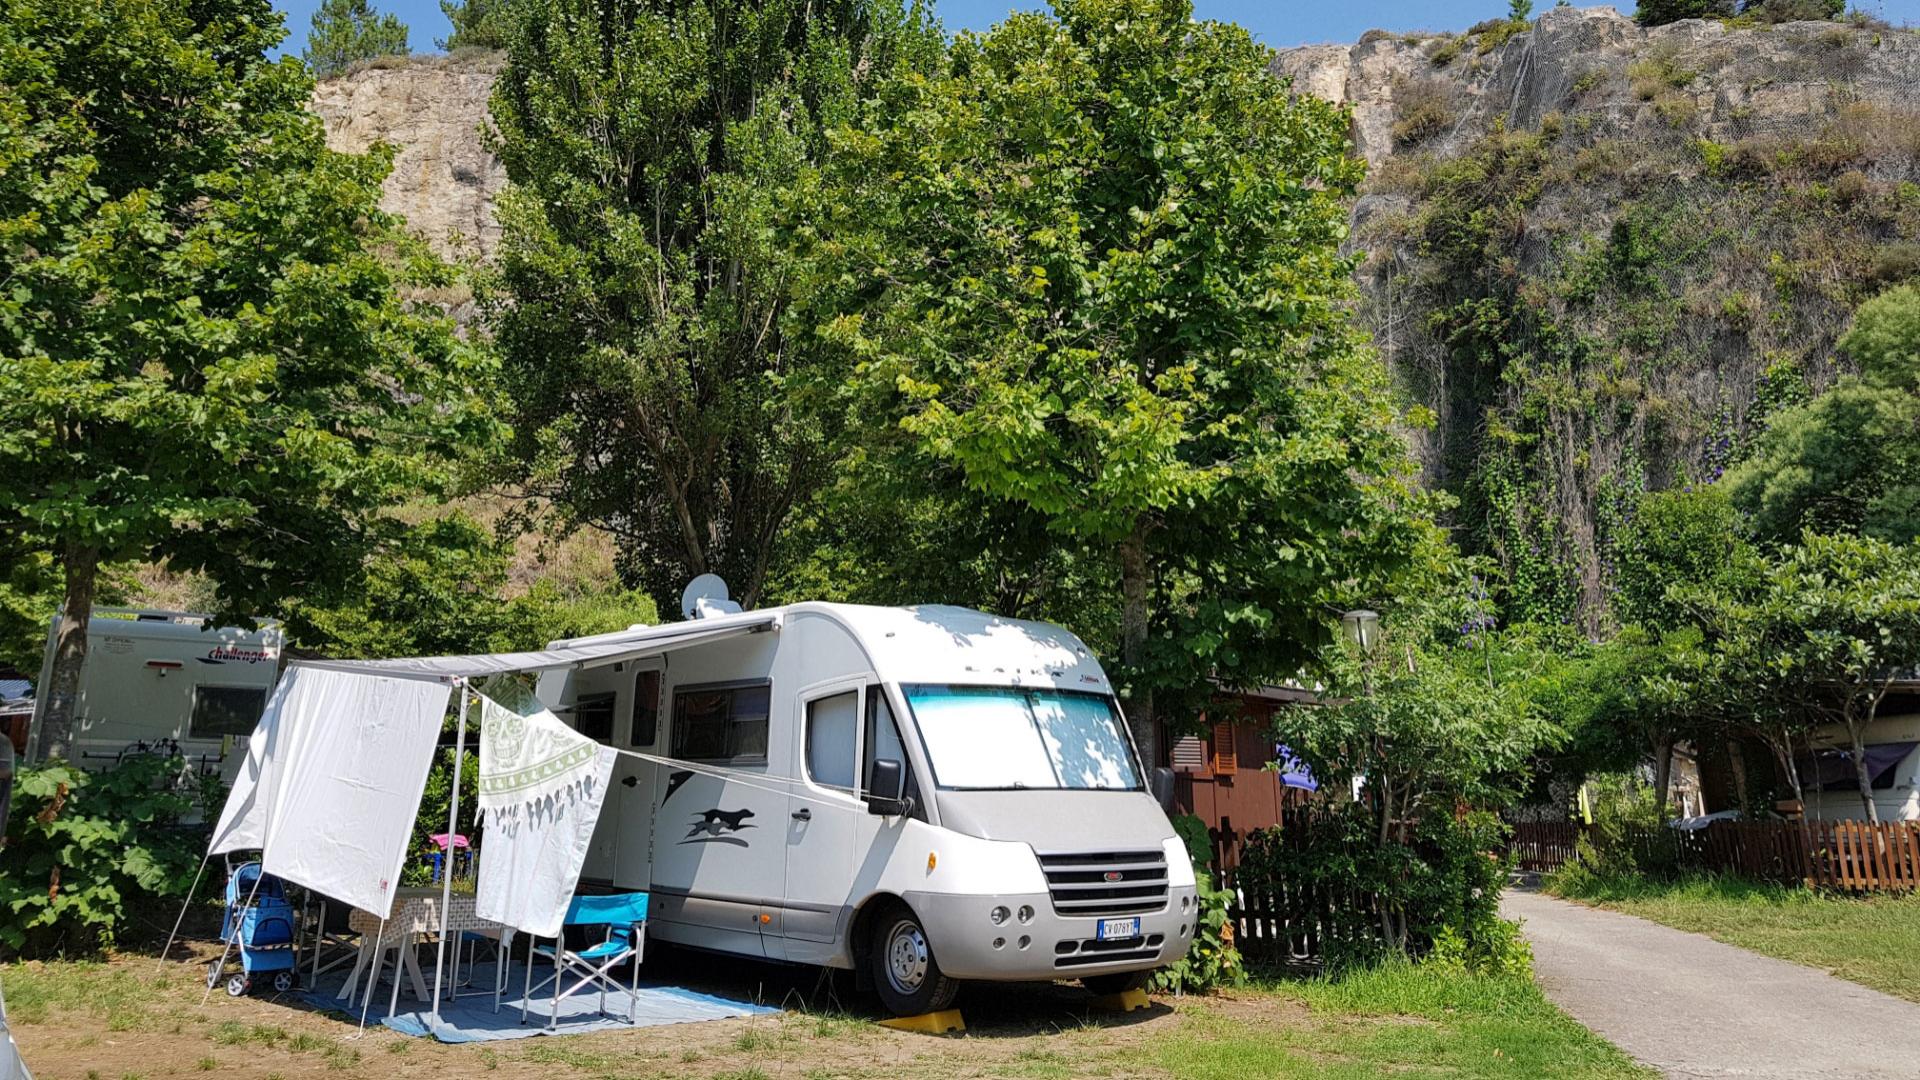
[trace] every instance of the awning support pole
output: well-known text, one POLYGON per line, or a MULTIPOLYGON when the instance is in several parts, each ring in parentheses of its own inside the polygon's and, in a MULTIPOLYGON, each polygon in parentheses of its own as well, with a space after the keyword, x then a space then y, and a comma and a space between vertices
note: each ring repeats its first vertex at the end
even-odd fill
POLYGON ((469 701, 467 681, 464 677, 457 679, 460 696, 456 749, 451 788, 446 850, 442 865, 442 880, 443 886, 434 980, 432 1018, 429 1035, 438 1027, 440 1016, 442 969, 447 943, 452 876, 454 868, 455 838, 457 827, 469 701))
POLYGON ((187 910, 202 878, 211 856, 211 851, 203 857, 190 888, 183 901, 179 914, 160 955, 160 961, 156 968, 156 974, 163 970, 187 910))

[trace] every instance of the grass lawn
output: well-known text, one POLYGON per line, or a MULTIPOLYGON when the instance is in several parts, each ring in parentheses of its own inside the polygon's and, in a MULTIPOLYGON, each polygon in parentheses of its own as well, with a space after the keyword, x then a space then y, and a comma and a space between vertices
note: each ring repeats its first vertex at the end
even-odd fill
POLYGON ((1770 956, 1807 965, 1908 1000, 1920 1002, 1920 895, 1852 897, 1722 878, 1697 877, 1666 883, 1636 878, 1603 880, 1571 890, 1549 879, 1548 891, 1576 900, 1635 915, 1679 929, 1703 933, 1721 941, 1770 956))
POLYGON ((1156 998, 1151 1009, 1122 1014, 1094 1010, 1084 992, 1070 985, 981 988, 960 999, 969 1029, 964 1037, 931 1037, 882 1029, 866 1013, 803 1000, 817 990, 812 972, 739 962, 715 979, 712 960, 703 961, 709 988, 788 1004, 781 1014, 611 1033, 449 1047, 372 1028, 363 1039, 338 1018, 267 997, 202 999, 198 965, 174 961, 158 972, 151 956, 126 955, 104 962, 17 964, 0 967, 16 1036, 38 1080, 147 1080, 210 1074, 263 1080, 330 1077, 558 1078, 697 1077, 712 1080, 947 1077, 1303 1077, 1596 1078, 1651 1076, 1549 1004, 1530 982, 1403 966, 1333 981, 1264 981, 1209 997, 1156 998))

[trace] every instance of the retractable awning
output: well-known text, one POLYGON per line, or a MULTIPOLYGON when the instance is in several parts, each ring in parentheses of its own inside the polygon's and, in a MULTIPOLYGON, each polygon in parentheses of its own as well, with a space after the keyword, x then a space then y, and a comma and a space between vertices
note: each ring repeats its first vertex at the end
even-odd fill
POLYGON ((504 673, 537 671, 571 667, 590 667, 657 655, 718 640, 777 629, 778 615, 746 613, 646 628, 580 640, 556 648, 529 652, 370 660, 305 660, 293 662, 300 667, 401 678, 475 678, 504 673))

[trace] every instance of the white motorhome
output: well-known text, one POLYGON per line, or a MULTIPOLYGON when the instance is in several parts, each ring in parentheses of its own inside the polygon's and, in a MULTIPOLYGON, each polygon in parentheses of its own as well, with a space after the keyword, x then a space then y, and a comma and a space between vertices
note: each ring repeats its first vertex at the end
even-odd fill
MULTIPOLYGON (((254 631, 228 627, 211 627, 208 616, 179 612, 99 608, 89 621, 87 655, 83 665, 74 716, 72 759, 83 767, 104 768, 128 752, 179 750, 192 764, 230 774, 243 755, 227 753, 233 743, 250 735, 279 676, 284 643, 281 629, 271 622, 254 631)), ((30 761, 42 752, 40 731, 50 700, 58 618, 50 626, 28 739, 30 761)))
POLYGON ((704 949, 859 971, 902 1016, 945 1007, 961 980, 1023 981, 1080 979, 1098 993, 1124 989, 1184 954, 1194 933, 1197 903, 1192 863, 1149 787, 1106 675, 1084 643, 1062 628, 945 606, 890 608, 804 603, 563 642, 553 647, 632 642, 643 656, 546 672, 537 688, 542 701, 596 740, 674 761, 622 757, 582 875, 591 883, 651 892, 650 936, 704 949))

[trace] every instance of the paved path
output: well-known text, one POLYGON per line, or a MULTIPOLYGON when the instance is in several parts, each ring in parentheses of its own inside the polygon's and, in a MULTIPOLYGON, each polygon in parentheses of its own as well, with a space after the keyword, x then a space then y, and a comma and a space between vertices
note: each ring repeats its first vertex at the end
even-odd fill
POLYGON ((1548 996, 1568 1013, 1640 1061, 1676 1078, 1920 1078, 1920 1006, 1810 969, 1630 916, 1515 890, 1502 899, 1503 915, 1524 920, 1524 934, 1533 946, 1537 978, 1548 996))

